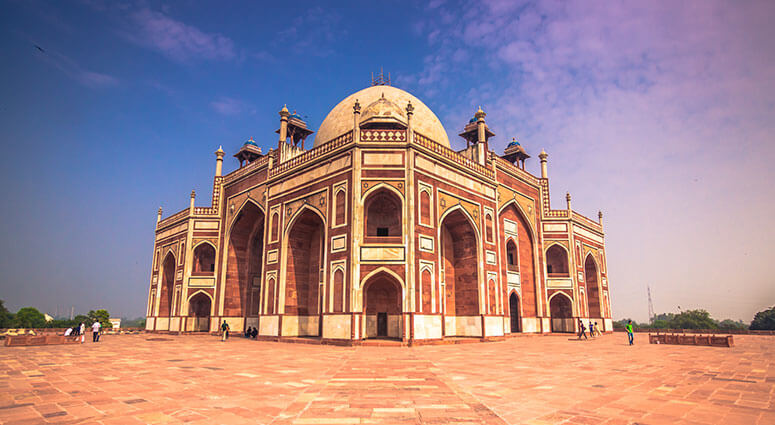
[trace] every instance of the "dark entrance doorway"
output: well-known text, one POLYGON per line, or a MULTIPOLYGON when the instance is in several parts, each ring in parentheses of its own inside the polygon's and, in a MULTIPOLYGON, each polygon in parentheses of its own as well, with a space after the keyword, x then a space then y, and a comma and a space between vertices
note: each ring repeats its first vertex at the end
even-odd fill
POLYGON ((388 323, 387 312, 378 312, 377 315, 377 337, 388 337, 388 323))
POLYGON ((511 325, 511 333, 515 333, 520 332, 519 302, 516 293, 511 293, 509 301, 509 305, 511 325))

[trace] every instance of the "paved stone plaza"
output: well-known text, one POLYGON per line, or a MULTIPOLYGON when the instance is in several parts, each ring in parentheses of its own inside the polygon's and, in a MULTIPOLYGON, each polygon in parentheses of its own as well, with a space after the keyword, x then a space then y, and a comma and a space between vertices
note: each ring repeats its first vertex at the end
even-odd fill
POLYGON ((628 347, 624 334, 608 335, 593 341, 577 342, 566 336, 515 337, 503 342, 413 347, 341 347, 252 341, 238 337, 224 343, 211 336, 142 335, 106 336, 100 344, 14 348, 0 347, 0 422, 5 424, 30 423, 136 424, 145 423, 238 424, 373 424, 552 424, 556 423, 605 424, 771 424, 775 423, 775 337, 735 336, 735 348, 647 345, 645 335, 637 335, 636 346, 628 347))

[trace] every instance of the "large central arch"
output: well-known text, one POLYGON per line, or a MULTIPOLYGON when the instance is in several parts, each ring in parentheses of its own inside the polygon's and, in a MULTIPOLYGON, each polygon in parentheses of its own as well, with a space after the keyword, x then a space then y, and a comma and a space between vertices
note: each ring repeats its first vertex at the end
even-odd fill
POLYGON ((395 277, 385 271, 380 271, 367 279, 363 289, 363 302, 366 321, 365 326, 365 338, 402 338, 402 287, 395 277))
POLYGON ((260 281, 262 269, 264 238, 265 216, 263 210, 253 202, 247 201, 239 211, 230 229, 224 297, 224 317, 258 317, 258 297, 250 297, 252 286, 260 281))
POLYGON ((512 201, 503 207, 499 213, 500 226, 508 236, 505 246, 506 274, 502 278, 508 282, 508 272, 518 272, 521 291, 520 298, 523 317, 528 318, 533 318, 537 316, 537 310, 539 292, 536 282, 534 235, 528 221, 521 210, 517 206, 516 202, 512 201), (514 246, 513 237, 517 239, 517 246, 514 246))
POLYGON ((472 317, 480 314, 479 271, 478 251, 479 243, 474 225, 469 217, 463 212, 462 208, 456 208, 443 217, 440 228, 441 252, 441 258, 445 288, 444 293, 445 306, 444 311, 446 316, 455 316, 453 329, 445 329, 445 335, 466 335, 470 334, 471 325, 476 325, 472 317))
POLYGON ((287 250, 285 270, 284 317, 284 329, 288 323, 298 323, 295 330, 288 328, 287 332, 292 336, 321 336, 320 332, 322 309, 322 294, 320 289, 325 261, 325 224, 321 217, 310 208, 304 208, 294 218, 287 231, 286 242, 285 246, 287 250))

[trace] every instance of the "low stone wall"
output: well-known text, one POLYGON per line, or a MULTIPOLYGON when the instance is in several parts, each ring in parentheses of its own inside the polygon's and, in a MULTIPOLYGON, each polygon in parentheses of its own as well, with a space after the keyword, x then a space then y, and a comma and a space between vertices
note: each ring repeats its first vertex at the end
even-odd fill
MULTIPOLYGON (((713 329, 662 329, 640 328, 635 328, 632 330, 636 333, 662 333, 685 334, 723 334, 727 335, 731 334, 736 335, 766 335, 775 336, 775 330, 735 330, 713 329)), ((614 331, 619 332, 625 332, 625 328, 615 328, 614 331)))
POLYGON ((725 347, 734 347, 733 335, 720 336, 710 335, 700 335, 694 334, 690 335, 682 334, 649 334, 649 344, 656 344, 689 345, 702 346, 725 347))
POLYGON ((66 337, 62 335, 10 335, 5 338, 5 346, 28 346, 51 345, 75 344, 80 343, 80 336, 70 336, 66 337))

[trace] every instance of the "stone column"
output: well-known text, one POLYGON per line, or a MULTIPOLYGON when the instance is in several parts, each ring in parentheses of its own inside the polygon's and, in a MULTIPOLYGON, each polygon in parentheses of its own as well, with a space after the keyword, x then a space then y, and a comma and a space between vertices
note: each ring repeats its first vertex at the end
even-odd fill
POLYGON ((545 179, 548 178, 547 167, 547 162, 548 154, 542 149, 541 154, 540 152, 539 157, 541 165, 541 177, 545 179))
POLYGON ((223 160, 225 153, 222 149, 222 146, 219 146, 218 150, 213 153, 216 155, 216 163, 215 176, 218 177, 222 176, 222 170, 223 160))

